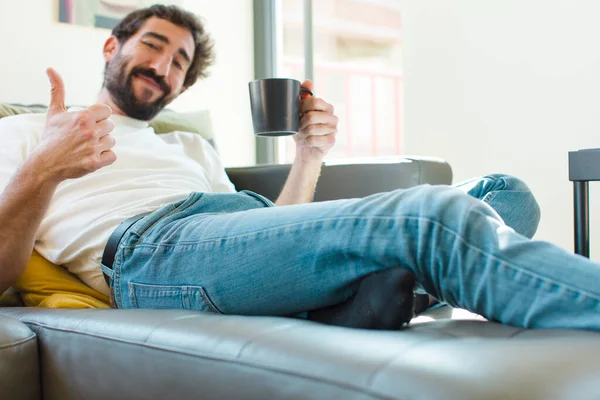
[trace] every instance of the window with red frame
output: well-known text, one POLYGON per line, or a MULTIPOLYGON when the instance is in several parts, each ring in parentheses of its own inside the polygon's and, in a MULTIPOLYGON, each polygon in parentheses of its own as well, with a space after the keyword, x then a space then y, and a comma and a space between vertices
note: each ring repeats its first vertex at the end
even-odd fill
MULTIPOLYGON (((319 0, 313 2, 312 9, 313 49, 312 53, 314 69, 315 94, 333 104, 340 120, 337 143, 326 159, 339 159, 393 156, 402 154, 402 33, 400 0, 319 0)), ((280 0, 279 13, 281 51, 278 55, 279 76, 292 77, 302 81, 305 77, 304 15, 305 7, 301 0, 280 0)), ((285 163, 293 160, 294 153, 293 138, 278 138, 277 161, 285 163)))

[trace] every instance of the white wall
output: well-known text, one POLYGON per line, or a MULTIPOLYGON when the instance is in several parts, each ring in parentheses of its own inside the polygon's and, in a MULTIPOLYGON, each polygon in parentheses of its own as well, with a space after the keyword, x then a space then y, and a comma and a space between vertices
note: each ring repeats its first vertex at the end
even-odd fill
MULTIPOLYGON (((68 104, 93 104, 101 86, 104 66, 102 55, 102 45, 111 32, 106 30, 56 23, 53 17, 55 10, 53 0, 0 0, 0 34, 3 38, 0 53, 0 102, 37 103, 47 104, 49 100, 49 86, 44 70, 49 66, 54 67, 63 77, 66 87, 68 104)), ((249 108, 247 82, 253 78, 253 29, 252 0, 184 0, 184 7, 202 16, 205 20, 207 28, 216 42, 217 62, 209 78, 200 82, 178 98, 169 107, 179 111, 189 111, 207 108, 211 110, 218 146, 224 163, 229 166, 255 164, 255 152, 249 108)))
MULTIPOLYGON (((403 18, 405 83, 404 90, 404 147, 408 153, 440 156, 451 162, 456 181, 491 172, 502 172, 516 175, 526 181, 537 197, 542 209, 542 220, 536 238, 551 241, 569 250, 573 249, 572 183, 568 181, 568 150, 600 147, 600 27, 600 2, 595 0, 405 0, 403 18)), ((600 182, 590 185, 591 209, 591 251, 593 259, 600 260, 600 182)))

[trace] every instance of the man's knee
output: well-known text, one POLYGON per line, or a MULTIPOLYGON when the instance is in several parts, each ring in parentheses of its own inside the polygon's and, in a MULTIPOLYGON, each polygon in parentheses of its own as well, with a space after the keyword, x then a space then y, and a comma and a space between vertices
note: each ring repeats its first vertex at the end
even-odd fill
POLYGON ((473 209, 477 209, 481 213, 488 214, 493 217, 494 213, 489 213, 486 207, 478 200, 468 195, 463 191, 451 186, 441 185, 420 185, 413 198, 412 208, 418 210, 420 216, 446 224, 451 225, 450 220, 454 222, 470 213, 473 209))
POLYGON ((518 178, 507 174, 494 174, 483 177, 493 182, 494 187, 488 192, 502 192, 496 194, 494 200, 488 201, 503 218, 507 224, 525 236, 531 238, 536 232, 541 216, 541 211, 538 203, 530 189, 525 182, 518 178), (507 195, 502 195, 503 191, 507 195))

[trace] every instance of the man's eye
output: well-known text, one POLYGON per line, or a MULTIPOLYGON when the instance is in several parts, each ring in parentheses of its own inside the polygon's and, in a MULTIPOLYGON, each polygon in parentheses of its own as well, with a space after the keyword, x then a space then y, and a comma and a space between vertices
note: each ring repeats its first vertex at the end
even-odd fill
POLYGON ((175 67, 181 70, 183 69, 183 67, 181 63, 177 61, 173 61, 173 65, 175 65, 175 67))
POLYGON ((158 50, 159 48, 159 47, 151 43, 145 42, 144 44, 148 47, 154 50, 158 50))

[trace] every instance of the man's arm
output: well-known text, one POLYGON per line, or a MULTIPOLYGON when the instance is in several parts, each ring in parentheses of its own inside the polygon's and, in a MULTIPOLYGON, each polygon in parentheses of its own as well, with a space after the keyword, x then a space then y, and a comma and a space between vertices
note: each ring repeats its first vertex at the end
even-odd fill
MULTIPOLYGON (((275 204, 284 205, 307 203, 313 200, 316 184, 321 170, 323 158, 334 145, 337 132, 338 119, 335 115, 333 106, 322 99, 317 97, 304 95, 302 100, 301 109, 302 117, 298 134, 293 136, 296 143, 296 155, 289 174, 283 189, 275 204)), ((302 86, 312 91, 313 86, 311 81, 304 81, 302 86)))
POLYGON ((46 127, 39 143, 20 166, 0 196, 0 294, 16 281, 25 268, 33 250, 37 230, 58 185, 65 180, 80 177, 112 163, 116 160, 116 155, 110 149, 116 144, 110 133, 115 125, 108 119, 111 114, 110 106, 102 105, 94 105, 83 111, 72 113, 67 112, 64 103, 64 85, 59 75, 49 68, 48 73, 52 87, 51 92, 51 100, 47 116, 46 127))
POLYGON ((312 202, 322 163, 320 161, 312 163, 308 163, 302 164, 295 161, 292 165, 291 169, 283 189, 275 203, 277 206, 306 203, 312 202))
POLYGON ((44 166, 36 165, 36 157, 29 157, 17 171, 0 197, 0 272, 0 293, 4 292, 11 284, 17 280, 27 264, 33 249, 36 232, 46 211, 57 186, 58 182, 48 179, 40 172, 44 172, 44 166))

